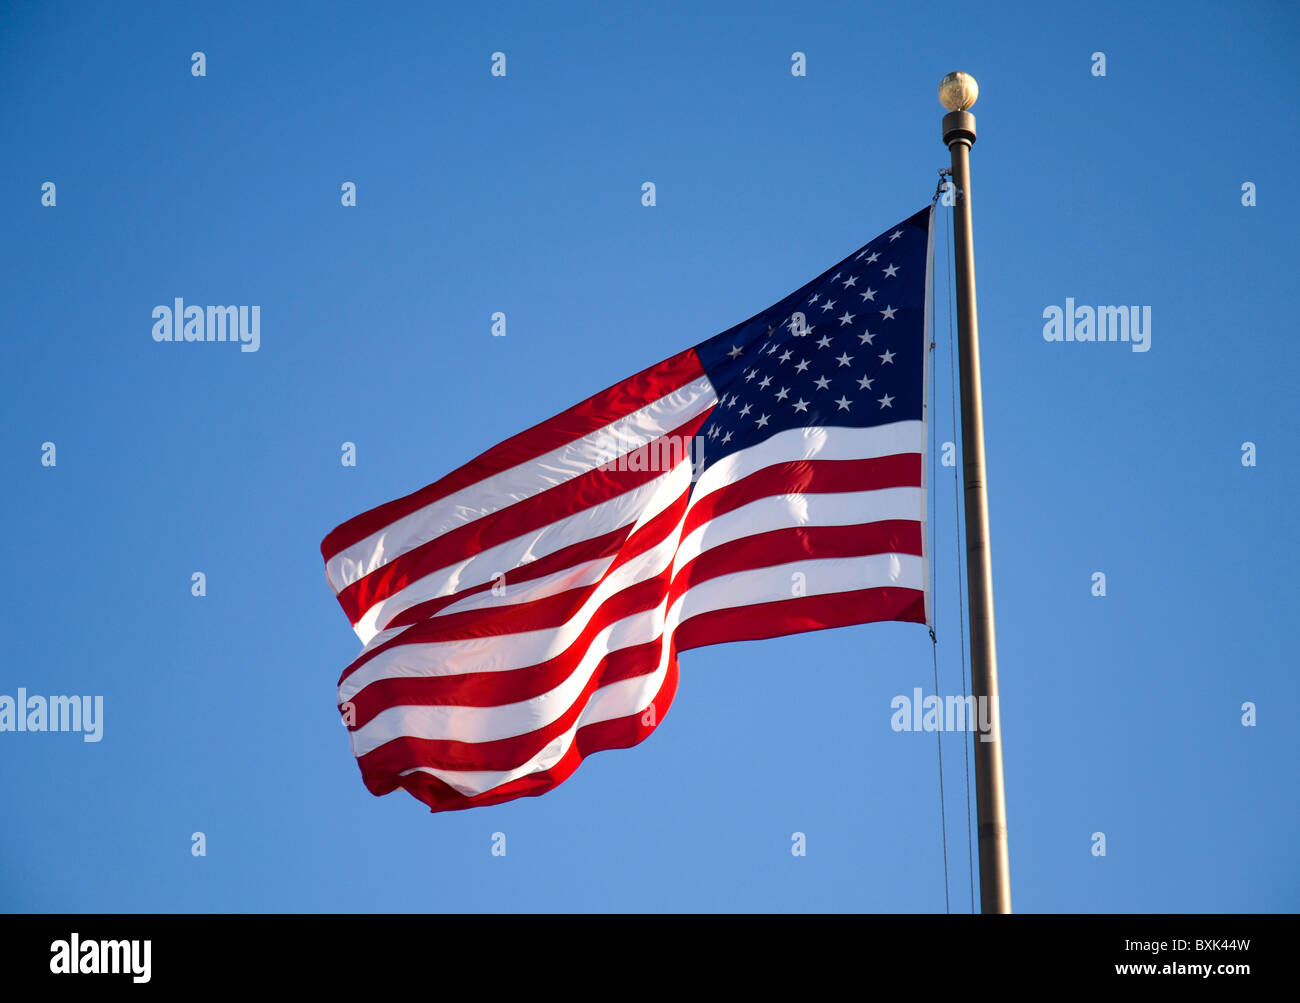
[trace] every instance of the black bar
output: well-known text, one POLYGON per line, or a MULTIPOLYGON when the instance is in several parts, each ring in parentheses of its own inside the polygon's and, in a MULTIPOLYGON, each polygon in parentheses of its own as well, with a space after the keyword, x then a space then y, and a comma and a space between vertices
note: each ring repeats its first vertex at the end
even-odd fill
POLYGON ((422 988, 444 993, 456 986, 500 997, 517 985, 550 995, 580 988, 585 993, 636 985, 648 992, 666 988, 722 986, 796 978, 814 996, 845 984, 857 992, 899 985, 979 993, 979 982, 996 971, 999 991, 1019 985, 1032 989, 1140 982, 1183 991, 1198 984, 1229 992, 1259 978, 1290 981, 1295 963, 1289 947, 1297 923, 1285 915, 750 916, 263 915, 134 915, 4 915, 0 947, 0 976, 9 999, 16 988, 165 992, 182 989, 328 988, 332 998, 351 989, 377 994, 422 988), (149 941, 148 982, 131 973, 54 973, 76 933, 83 964, 133 957, 118 945, 135 940, 139 962, 149 941), (1210 974, 1188 972, 1190 965, 1210 965, 1210 974))

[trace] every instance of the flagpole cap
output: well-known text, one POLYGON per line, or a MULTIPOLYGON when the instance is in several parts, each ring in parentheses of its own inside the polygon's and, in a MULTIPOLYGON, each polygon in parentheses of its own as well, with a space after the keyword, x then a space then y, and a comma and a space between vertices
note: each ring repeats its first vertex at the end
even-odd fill
POLYGON ((949 112, 966 112, 978 101, 979 88, 975 79, 969 74, 957 71, 946 74, 941 80, 938 90, 939 101, 949 112))
POLYGON ((938 88, 939 100, 949 112, 943 117, 942 130, 943 143, 951 149, 957 143, 964 144, 968 148, 973 145, 976 137, 974 116, 968 109, 976 102, 979 92, 978 84, 972 76, 963 72, 953 72, 944 76, 938 88))

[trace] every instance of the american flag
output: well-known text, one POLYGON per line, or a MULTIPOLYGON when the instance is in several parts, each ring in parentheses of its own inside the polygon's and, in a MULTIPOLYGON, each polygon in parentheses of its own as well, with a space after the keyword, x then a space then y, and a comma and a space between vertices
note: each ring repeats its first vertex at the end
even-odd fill
POLYGON ((674 696, 681 650, 881 620, 929 623, 925 485, 927 341, 933 210, 927 208, 881 235, 769 309, 509 439, 427 487, 353 518, 331 532, 321 544, 329 582, 364 646, 338 683, 338 703, 365 783, 376 796, 403 788, 435 811, 456 810, 542 794, 565 780, 592 751, 637 745, 661 722, 674 696))

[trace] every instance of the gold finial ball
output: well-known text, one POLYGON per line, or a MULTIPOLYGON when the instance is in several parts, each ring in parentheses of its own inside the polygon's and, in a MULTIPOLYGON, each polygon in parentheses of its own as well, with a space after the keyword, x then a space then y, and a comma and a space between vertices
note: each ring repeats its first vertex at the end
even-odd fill
POLYGON ((938 88, 938 94, 941 104, 950 111, 967 111, 976 103, 979 92, 978 84, 972 76, 963 72, 952 72, 944 76, 938 88))

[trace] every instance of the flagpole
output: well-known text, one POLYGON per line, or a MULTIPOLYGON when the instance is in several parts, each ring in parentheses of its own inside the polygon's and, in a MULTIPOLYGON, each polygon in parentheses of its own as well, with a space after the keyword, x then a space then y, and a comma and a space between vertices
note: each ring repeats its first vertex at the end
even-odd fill
POLYGON ((951 153, 952 180, 955 187, 954 232, 961 396, 961 414, 972 691, 978 707, 987 703, 989 733, 977 733, 975 741, 976 785, 981 909, 982 913, 1010 913, 1011 907, 995 639, 978 334, 970 196, 969 152, 976 138, 974 117, 968 110, 979 96, 975 79, 964 73, 949 73, 939 85, 939 98, 949 113, 943 117, 942 136, 951 153))

